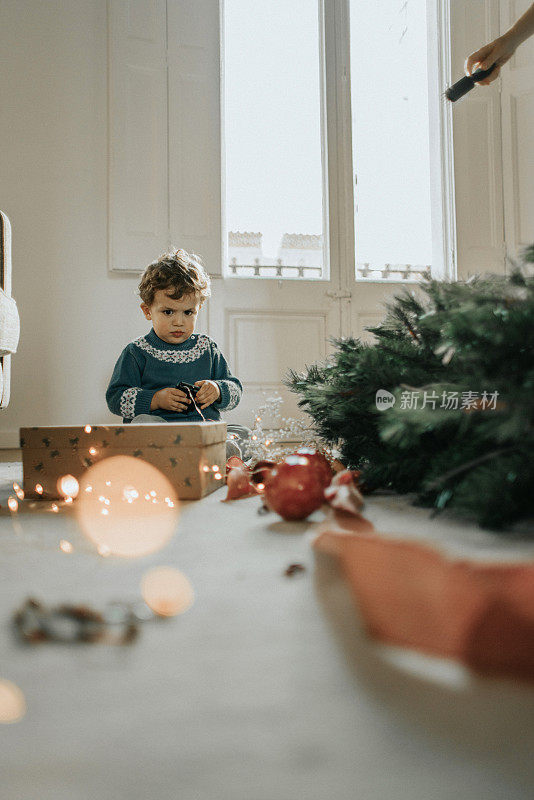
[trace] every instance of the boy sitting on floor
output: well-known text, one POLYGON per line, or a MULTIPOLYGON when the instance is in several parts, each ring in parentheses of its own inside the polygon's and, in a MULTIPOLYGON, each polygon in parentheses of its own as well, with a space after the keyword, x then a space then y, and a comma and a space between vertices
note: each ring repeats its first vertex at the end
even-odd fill
MULTIPOLYGON (((172 250, 148 266, 142 276, 138 289, 142 302, 140 306, 147 320, 151 321, 153 327, 148 334, 135 340, 126 346, 117 361, 106 394, 106 401, 111 412, 122 416, 125 423, 188 422, 202 421, 202 417, 195 408, 189 408, 191 401, 186 393, 175 386, 181 381, 198 387, 195 401, 206 420, 221 420, 220 412, 234 409, 241 399, 242 383, 232 375, 225 359, 215 342, 207 335, 194 333, 198 313, 205 299, 210 296, 210 279, 197 257, 182 250, 172 250)), ((231 439, 246 439, 250 431, 243 426, 229 425, 228 430, 231 439)), ((233 455, 238 450, 227 446, 227 451, 233 455)))

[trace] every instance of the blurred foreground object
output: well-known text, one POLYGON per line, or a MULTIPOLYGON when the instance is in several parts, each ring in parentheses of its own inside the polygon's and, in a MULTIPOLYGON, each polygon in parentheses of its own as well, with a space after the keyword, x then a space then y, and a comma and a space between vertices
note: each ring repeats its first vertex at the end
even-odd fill
POLYGON ((84 605, 62 604, 52 608, 32 598, 28 598, 20 609, 15 612, 13 619, 16 632, 25 641, 32 644, 48 641, 67 643, 84 642, 114 644, 128 644, 137 638, 139 618, 132 607, 126 604, 111 604, 105 612, 99 612, 84 605))
POLYGON ((389 644, 416 649, 435 656, 458 659, 474 671, 488 675, 534 680, 534 563, 481 563, 465 559, 451 560, 432 546, 366 531, 362 530, 355 533, 325 530, 315 539, 314 547, 338 558, 360 610, 366 630, 373 637, 389 644))
POLYGON ((140 459, 127 456, 113 456, 97 463, 85 472, 80 483, 79 494, 75 506, 76 517, 83 532, 101 552, 105 548, 106 554, 124 557, 141 557, 157 551, 166 545, 175 532, 178 519, 178 499, 172 486, 165 476, 155 467, 140 459))

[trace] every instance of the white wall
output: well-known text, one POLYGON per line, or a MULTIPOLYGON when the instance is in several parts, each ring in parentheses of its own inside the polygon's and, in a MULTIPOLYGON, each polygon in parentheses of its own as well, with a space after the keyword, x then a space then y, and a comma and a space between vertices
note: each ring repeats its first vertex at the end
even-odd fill
POLYGON ((18 353, 13 357, 10 407, 0 413, 0 446, 18 446, 19 426, 94 423, 119 420, 108 411, 104 396, 114 362, 125 343, 147 331, 135 292, 138 276, 108 273, 106 261, 107 225, 107 69, 106 0, 3 0, 0 15, 0 49, 3 64, 0 93, 0 207, 10 217, 13 235, 13 291, 21 317, 21 337, 18 353))

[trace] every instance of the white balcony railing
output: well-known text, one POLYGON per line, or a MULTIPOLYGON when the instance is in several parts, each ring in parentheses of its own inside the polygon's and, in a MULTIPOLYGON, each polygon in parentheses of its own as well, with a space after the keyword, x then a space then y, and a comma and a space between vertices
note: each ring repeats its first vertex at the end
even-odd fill
MULTIPOLYGON (((280 260, 274 264, 261 263, 260 259, 255 259, 253 264, 242 264, 234 263, 235 259, 228 266, 230 276, 246 278, 254 277, 269 278, 321 279, 323 271, 321 266, 285 264, 280 260)), ((363 281, 406 282, 418 282, 430 273, 431 265, 392 264, 388 263, 380 266, 372 265, 368 263, 357 263, 356 268, 356 278, 363 281)))

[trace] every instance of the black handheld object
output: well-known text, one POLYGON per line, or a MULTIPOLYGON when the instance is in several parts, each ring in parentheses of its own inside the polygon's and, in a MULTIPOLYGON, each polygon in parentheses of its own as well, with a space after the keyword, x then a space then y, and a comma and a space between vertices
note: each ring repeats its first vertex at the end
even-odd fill
POLYGON ((194 410, 196 410, 200 413, 195 399, 200 387, 195 386, 184 382, 179 382, 181 383, 176 384, 176 388, 184 392, 187 396, 190 402, 186 409, 182 413, 187 414, 194 410))
POLYGON ((464 77, 455 83, 444 92, 447 99, 453 102, 457 101, 471 90, 474 86, 476 82, 483 80, 495 69, 496 64, 494 64, 486 70, 476 70, 473 74, 464 77))

